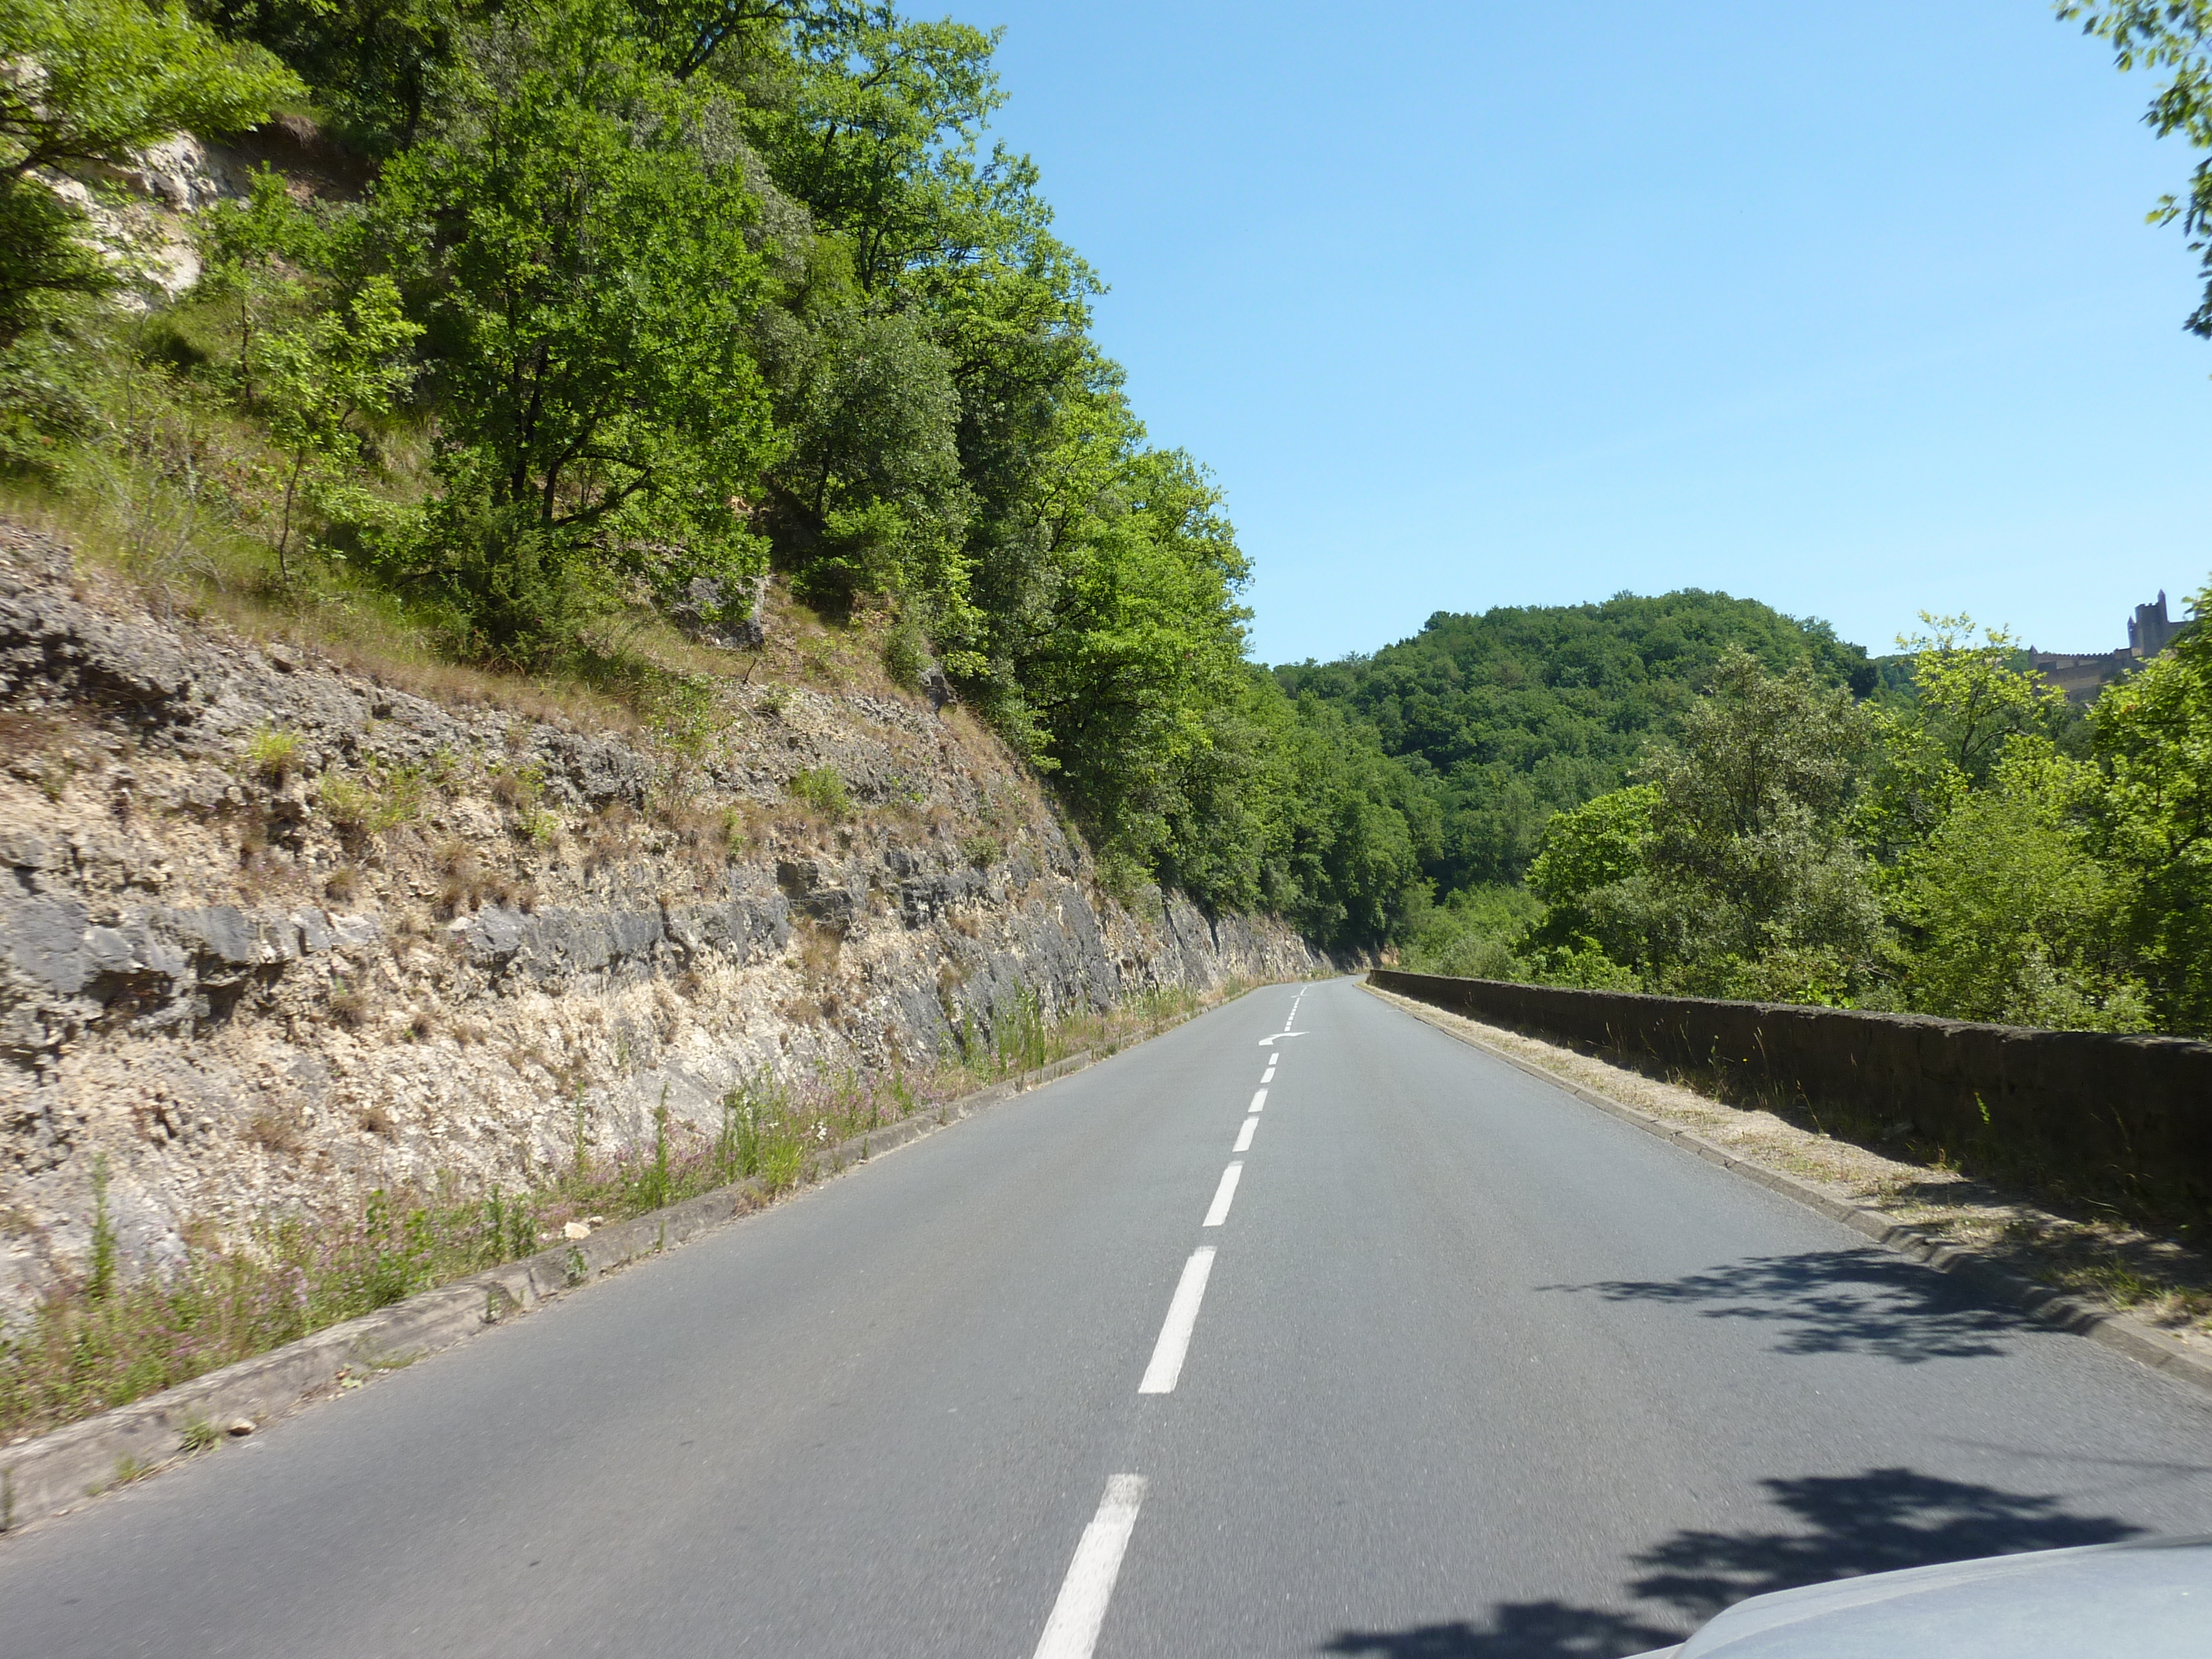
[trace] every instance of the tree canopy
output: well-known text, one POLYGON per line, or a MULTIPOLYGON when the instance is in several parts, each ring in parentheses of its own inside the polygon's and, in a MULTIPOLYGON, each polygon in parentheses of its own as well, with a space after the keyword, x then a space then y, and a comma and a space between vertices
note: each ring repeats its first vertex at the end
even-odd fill
POLYGON ((1437 800, 1443 828, 1426 872, 1444 890, 1521 879, 1550 815, 1620 786, 1650 739, 1674 732, 1728 651, 1737 647, 1776 670, 1803 664, 1818 683, 1871 692, 1875 678, 1863 650, 1838 640, 1827 624, 1790 618, 1758 602, 1692 590, 1652 597, 1622 594, 1598 605, 1495 609, 1479 617, 1438 611, 1416 636, 1364 657, 1278 667, 1285 689, 1336 703, 1376 726, 1384 752, 1402 759, 1437 800))

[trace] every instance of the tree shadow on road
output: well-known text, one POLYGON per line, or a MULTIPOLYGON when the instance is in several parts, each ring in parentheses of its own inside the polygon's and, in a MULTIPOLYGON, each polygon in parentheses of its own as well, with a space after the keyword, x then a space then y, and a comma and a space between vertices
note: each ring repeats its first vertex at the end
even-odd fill
POLYGON ((1702 1316, 1774 1323, 1784 1333, 1777 1351, 1795 1355, 1865 1352, 1909 1364, 1939 1358, 1986 1358, 2003 1352, 1999 1338, 2036 1328, 2026 1316, 1990 1306, 1959 1281, 1875 1248, 1755 1258, 1676 1279, 1540 1285, 1539 1291, 1595 1294, 1609 1301, 1694 1304, 1702 1316))
POLYGON ((1681 1641, 1683 1632, 1619 1614, 1547 1601, 1499 1605, 1483 1623, 1459 1620, 1393 1631, 1340 1632, 1318 1650, 1326 1654, 1372 1656, 1376 1659, 1614 1659, 1681 1641))
POLYGON ((1733 1533, 1686 1529, 1631 1559, 1641 1573, 1624 1584, 1621 1603, 1643 1602, 1649 1613, 1580 1607, 1556 1600, 1497 1604, 1482 1618, 1384 1631, 1342 1631, 1320 1647, 1322 1653, 1389 1659, 1613 1659, 1671 1644, 1726 1607, 1748 1596, 1848 1577, 1991 1555, 2116 1541, 2142 1530, 2117 1518, 2069 1513, 2057 1498, 1954 1481, 1893 1467, 1850 1474, 1762 1481, 1770 1501, 1790 1519, 1772 1529, 1733 1533))

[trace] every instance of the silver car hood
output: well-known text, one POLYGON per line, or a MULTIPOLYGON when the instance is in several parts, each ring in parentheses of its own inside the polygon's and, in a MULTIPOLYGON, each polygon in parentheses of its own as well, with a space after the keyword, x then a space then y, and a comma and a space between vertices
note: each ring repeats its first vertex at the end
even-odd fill
POLYGON ((2212 1536, 2145 1540, 2010 1555, 1865 1576, 1753 1597, 1726 1610, 1679 1647, 1656 1650, 1638 1659, 2204 1659, 2212 1653, 2212 1536))

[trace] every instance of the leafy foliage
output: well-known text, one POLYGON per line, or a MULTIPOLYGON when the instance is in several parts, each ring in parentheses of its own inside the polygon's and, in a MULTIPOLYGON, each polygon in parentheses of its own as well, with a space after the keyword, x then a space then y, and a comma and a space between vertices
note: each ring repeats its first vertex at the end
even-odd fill
POLYGON ((142 148, 187 129, 212 133, 234 131, 263 119, 275 105, 301 92, 299 79, 262 50, 228 45, 179 6, 151 7, 135 0, 0 0, 0 345, 15 340, 58 297, 107 294, 125 283, 125 273, 90 240, 82 210, 52 185, 70 170, 130 167, 142 148))
POLYGON ((2077 808, 2100 781, 2094 772, 2030 737, 2009 743, 1988 787, 1963 795, 1899 866, 1895 911, 1912 940, 1900 963, 1903 1000, 1908 1006, 1970 1019, 2086 1030, 2142 1030, 2151 1023, 2142 985, 2129 971, 2124 933, 2114 926, 2125 879, 2098 860, 2077 808))
POLYGON ((1911 656, 1910 696, 1859 704, 1840 688, 1821 686, 1809 664, 1772 675, 1743 650, 1729 650, 1671 738, 1653 739, 1638 767, 1641 781, 1553 815, 1527 872, 1532 918, 1492 889, 1473 889, 1417 917, 1409 932, 1411 960, 1434 970, 1687 994, 1898 1008, 1971 1019, 2090 1030, 2212 1031, 2212 942, 2200 921, 2212 891, 2212 641, 2195 625, 2167 652, 2104 692, 2090 709, 2087 754, 2068 754, 2077 721, 2000 629, 1973 641, 1966 617, 1932 617, 1911 656))
POLYGON ((1805 665, 1774 676, 1739 647, 1721 659, 1711 692, 1686 712, 1679 740, 1656 746, 1645 762, 1644 794, 1592 805, 1546 853, 1544 876, 1610 957, 1655 988, 1686 994, 1815 1002, 1839 1000, 1875 957, 1881 915, 1867 885, 1862 858, 1843 832, 1871 734, 1846 690, 1822 688, 1805 665))
POLYGON ((2126 939, 2146 982, 2153 1008, 2161 1029, 2212 1034, 2212 932, 2204 919, 2212 913, 2212 636, 2202 620, 2212 612, 2212 586, 2191 601, 2197 624, 2137 675, 2101 694, 2092 712, 2091 727, 2100 785, 2083 807, 2099 850, 2115 877, 2126 939))
POLYGON ((1443 814, 1443 842, 1425 868, 1443 890, 1521 879, 1550 815, 1620 786, 1650 739, 1673 732, 1729 647, 1740 647, 1776 670, 1805 663, 1820 683, 1871 691, 1874 676, 1863 651, 1838 641, 1826 624, 1796 621, 1756 602, 1687 590, 1651 599, 1624 594, 1598 605, 1497 609, 1478 617, 1437 612, 1415 637, 1364 658, 1278 668, 1285 688, 1339 702, 1377 727, 1386 752, 1402 758, 1428 785, 1443 814))
MULTIPOLYGON (((2212 0, 2057 0, 2053 9, 2061 21, 2079 21, 2085 33, 2110 43, 2120 70, 2168 70, 2170 76, 2154 95, 2143 119, 2161 138, 2179 132, 2196 150, 2212 149, 2212 0)), ((2149 216, 2154 223, 2180 223, 2207 276, 2206 295, 2187 321, 2191 331, 2212 337, 2212 159, 2194 168, 2186 196, 2164 196, 2149 216)))
POLYGON ((439 381, 439 499, 417 540, 391 556, 407 580, 434 583, 468 618, 485 653, 531 662, 558 648, 624 580, 672 595, 699 578, 733 586, 762 556, 736 506, 772 445, 765 390, 744 342, 744 323, 759 300, 763 264, 743 238, 750 208, 741 170, 704 154, 690 135, 707 114, 697 99, 640 62, 624 10, 611 3, 546 9, 528 33, 510 21, 489 33, 470 74, 455 76, 441 130, 386 164, 371 213, 372 240, 415 295, 439 381))
MULTIPOLYGON (((526 670, 605 672, 610 639, 657 611, 708 624, 735 619, 770 566, 824 616, 874 628, 900 682, 969 702, 1051 780, 1117 886, 1172 883, 1211 906, 1273 908, 1332 943, 1380 944, 1398 927, 1438 851, 1436 805, 1356 717, 1291 697, 1245 661, 1244 559, 1212 482, 1192 457, 1152 447, 1087 331, 1095 274, 1054 234, 1035 166, 987 134, 1000 102, 993 33, 844 0, 212 0, 206 14, 231 43, 194 24, 173 44, 193 63, 259 66, 222 106, 169 101, 106 143, 304 90, 329 123, 320 142, 360 196, 304 202, 304 185, 267 171, 197 227, 207 276, 159 325, 160 350, 134 350, 136 385, 255 434, 276 586, 345 578, 381 583, 460 656, 526 670)), ((46 352, 9 375, 6 454, 35 454, 69 423, 64 403, 34 398, 46 352)), ((114 0, 5 0, 59 18, 114 0)), ((187 493, 203 477, 191 445, 169 470, 187 493)))

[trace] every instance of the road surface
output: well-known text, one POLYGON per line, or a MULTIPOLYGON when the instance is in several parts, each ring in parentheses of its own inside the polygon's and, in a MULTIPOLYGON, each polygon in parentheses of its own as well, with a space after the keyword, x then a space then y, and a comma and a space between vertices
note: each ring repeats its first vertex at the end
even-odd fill
POLYGON ((0 1541, 0 1653, 33 1656, 1389 1656, 1392 1659, 1599 1659, 1655 1645, 1743 1595, 1856 1571, 2155 1533, 2212 1532, 2212 1402, 2083 1340, 2040 1328, 1769 1192, 1598 1112, 1341 981, 1263 988, 1148 1043, 50 1525, 0 1541))

